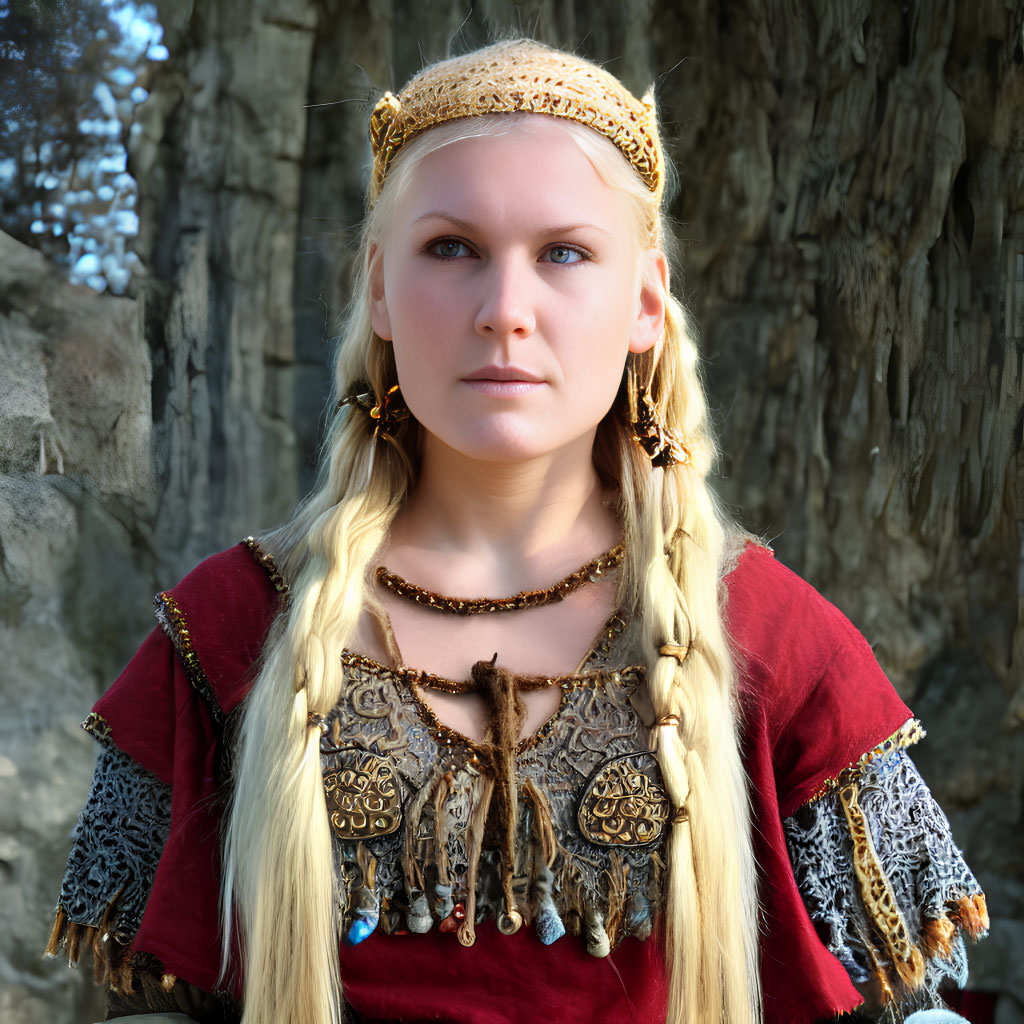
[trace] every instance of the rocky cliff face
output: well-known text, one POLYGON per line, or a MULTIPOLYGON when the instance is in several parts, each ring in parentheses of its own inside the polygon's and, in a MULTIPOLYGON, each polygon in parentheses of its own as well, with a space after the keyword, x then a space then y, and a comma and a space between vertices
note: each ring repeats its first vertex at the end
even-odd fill
POLYGON ((118 671, 148 627, 152 574, 153 467, 149 353, 142 339, 136 302, 99 296, 86 288, 71 286, 37 253, 0 234, 0 572, 0 692, 6 710, 0 722, 0 932, 0 962, 5 984, 0 991, 0 1018, 15 1024, 46 1020, 93 1020, 96 996, 61 964, 41 964, 70 830, 89 785, 95 745, 78 727, 84 712, 118 671))

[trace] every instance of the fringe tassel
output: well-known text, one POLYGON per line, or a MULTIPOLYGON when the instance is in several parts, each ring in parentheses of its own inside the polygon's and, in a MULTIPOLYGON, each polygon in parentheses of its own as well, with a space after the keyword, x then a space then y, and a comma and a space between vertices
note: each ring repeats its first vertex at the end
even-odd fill
POLYGON ((922 930, 919 944, 922 951, 926 957, 944 959, 948 957, 952 951, 954 941, 957 931, 956 924, 946 917, 926 921, 922 930))
POLYGON ((613 947, 617 942, 620 930, 624 923, 626 904, 627 883, 629 870, 629 865, 624 863, 620 851, 613 851, 610 858, 610 868, 607 874, 608 880, 608 904, 605 927, 613 947))
POLYGON ((546 798, 540 790, 533 784, 532 780, 527 779, 523 788, 524 796, 529 802, 533 810, 533 835, 539 847, 543 863, 549 868, 553 867, 559 848, 552 821, 550 806, 546 798))
POLYGON ((476 894, 479 866, 487 820, 495 787, 495 780, 487 775, 482 775, 474 782, 474 798, 471 802, 472 809, 467 831, 467 888, 464 919, 459 926, 457 934, 460 942, 467 947, 475 944, 476 894))
MULTIPOLYGON (((434 798, 434 818, 435 854, 438 888, 447 887, 449 902, 452 888, 450 859, 448 852, 448 841, 447 816, 444 812, 445 804, 451 791, 451 777, 445 773, 435 787, 434 798)), ((450 906, 446 913, 441 915, 442 919, 452 912, 450 906)), ((444 896, 443 890, 438 895, 444 896)))
MULTIPOLYGON (((77 967, 86 951, 91 954, 93 961, 93 977, 96 984, 105 986, 123 994, 134 991, 135 972, 132 965, 130 947, 121 944, 111 933, 110 928, 115 913, 118 894, 109 903, 99 926, 85 925, 69 921, 63 905, 58 905, 52 930, 45 949, 46 956, 57 957, 63 948, 69 966, 77 967)), ((177 981, 176 976, 164 973, 162 977, 164 983, 170 978, 168 992, 177 981)))
POLYGON ((45 954, 50 957, 56 957, 64 943, 67 927, 67 918, 63 906, 58 905, 56 912, 54 924, 45 950, 45 954))
MULTIPOLYGON (((423 812, 428 800, 433 796, 435 810, 442 805, 450 787, 446 768, 439 764, 420 790, 416 794, 404 815, 405 837, 402 856, 403 874, 411 901, 413 897, 412 890, 423 891, 425 887, 424 873, 420 865, 423 852, 420 848, 422 841, 418 839, 423 812)), ((441 835, 437 834, 435 843, 439 877, 441 873, 440 861, 443 855, 447 866, 446 846, 441 835)), ((434 827, 439 830, 442 816, 437 813, 434 827)))
POLYGON ((972 897, 966 896, 958 900, 952 915, 957 924, 963 929, 972 940, 976 941, 987 934, 990 924, 985 895, 979 894, 972 897))
POLYGON ((523 924, 523 916, 517 905, 514 889, 516 849, 516 833, 518 825, 518 798, 515 779, 515 756, 526 710, 515 679, 508 671, 496 667, 497 653, 490 662, 480 661, 472 667, 471 676, 487 703, 490 715, 488 726, 488 741, 483 750, 494 768, 496 805, 501 838, 501 881, 506 911, 499 917, 498 928, 504 934, 514 934, 523 924))

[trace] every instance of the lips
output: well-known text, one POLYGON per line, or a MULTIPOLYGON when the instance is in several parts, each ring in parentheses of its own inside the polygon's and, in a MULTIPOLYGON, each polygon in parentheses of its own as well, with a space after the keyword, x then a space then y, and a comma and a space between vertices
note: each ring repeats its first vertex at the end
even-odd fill
POLYGON ((466 381, 484 381, 538 383, 544 383, 543 377, 521 368, 513 366, 505 366, 489 365, 462 377, 466 381))

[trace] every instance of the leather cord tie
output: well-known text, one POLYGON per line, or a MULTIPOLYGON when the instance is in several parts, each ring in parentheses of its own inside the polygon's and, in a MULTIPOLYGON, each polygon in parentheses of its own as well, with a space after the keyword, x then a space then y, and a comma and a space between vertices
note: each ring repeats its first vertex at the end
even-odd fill
POLYGON ((662 727, 676 727, 678 728, 681 723, 680 717, 675 714, 669 714, 658 719, 655 726, 662 727))
POLYGON ((308 729, 317 728, 325 735, 328 730, 328 725, 327 716, 319 713, 309 713, 307 720, 308 729))
POLYGON ((681 665, 690 651, 690 644, 680 645, 673 643, 664 643, 658 649, 659 656, 675 658, 681 665))

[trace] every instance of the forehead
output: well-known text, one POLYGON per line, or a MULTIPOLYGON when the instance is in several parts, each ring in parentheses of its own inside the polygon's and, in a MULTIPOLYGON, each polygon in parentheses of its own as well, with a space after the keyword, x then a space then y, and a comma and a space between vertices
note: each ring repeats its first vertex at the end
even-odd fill
POLYGON ((424 154, 411 169, 398 210, 398 219, 407 223, 432 210, 442 210, 465 220, 505 221, 517 223, 551 220, 560 224, 594 222, 609 230, 629 229, 627 206, 620 192, 606 183, 588 152, 597 155, 600 161, 625 161, 611 143, 585 128, 569 128, 553 116, 518 114, 490 119, 475 132, 472 119, 454 128, 456 136, 424 154), (575 132, 595 134, 584 151, 575 132))

